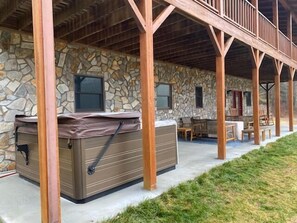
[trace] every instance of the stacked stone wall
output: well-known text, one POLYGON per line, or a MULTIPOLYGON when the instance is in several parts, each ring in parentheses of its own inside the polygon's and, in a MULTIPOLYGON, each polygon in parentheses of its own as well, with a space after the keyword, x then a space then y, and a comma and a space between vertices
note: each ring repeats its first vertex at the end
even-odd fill
MULTIPOLYGON (((56 81, 57 113, 66 113, 75 112, 74 79, 74 75, 81 75, 98 76, 104 78, 105 98, 105 111, 109 112, 124 111, 141 111, 140 79, 139 68, 139 59, 135 57, 114 52, 80 45, 67 44, 58 40, 55 44, 56 72, 56 81)), ((34 61, 33 38, 29 35, 9 32, 0 30, 0 171, 15 169, 14 124, 15 115, 26 115, 33 116, 37 114, 36 83, 34 61)), ((155 80, 156 86, 159 82, 172 84, 173 92, 173 108, 169 110, 156 110, 156 119, 160 120, 165 119, 177 119, 180 117, 187 117, 198 116, 202 118, 216 118, 216 87, 215 74, 212 72, 189 68, 168 63, 155 62, 155 80), (195 103, 195 87, 200 85, 203 89, 203 108, 196 108, 195 103)), ((251 91, 251 81, 243 79, 227 76, 226 81, 226 89, 234 89, 244 91, 251 91)), ((227 97, 226 104, 226 112, 230 111, 228 108, 231 99, 227 97)), ((245 114, 250 114, 251 108, 244 108, 245 114)))

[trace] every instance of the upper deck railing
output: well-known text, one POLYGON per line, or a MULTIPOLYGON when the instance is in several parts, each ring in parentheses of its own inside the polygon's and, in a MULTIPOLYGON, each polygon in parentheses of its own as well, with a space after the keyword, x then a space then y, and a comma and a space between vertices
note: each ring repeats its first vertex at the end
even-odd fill
POLYGON ((275 48, 277 48, 277 27, 268 19, 261 13, 259 13, 259 37, 266 42, 275 48))
POLYGON ((224 0, 224 14, 225 16, 245 29, 253 33, 255 32, 255 27, 256 10, 254 6, 246 0, 224 0))
POLYGON ((293 42, 292 47, 292 59, 296 61, 297 61, 297 47, 293 42))
POLYGON ((209 9, 215 13, 219 14, 225 18, 229 22, 233 24, 239 28, 254 36, 254 38, 257 34, 260 40, 283 53, 285 55, 297 61, 297 46, 285 35, 268 19, 260 12, 258 12, 258 24, 257 23, 257 12, 256 7, 247 0, 192 0, 202 4, 209 9), (222 8, 220 8, 220 2, 222 2, 222 8), (257 31, 257 24, 259 29, 257 31))
POLYGON ((279 49, 280 51, 288 56, 292 55, 291 54, 291 43, 290 39, 286 36, 280 31, 279 32, 279 49))
POLYGON ((196 1, 201 1, 205 3, 211 7, 212 8, 216 10, 218 10, 219 4, 219 0, 193 0, 196 1))

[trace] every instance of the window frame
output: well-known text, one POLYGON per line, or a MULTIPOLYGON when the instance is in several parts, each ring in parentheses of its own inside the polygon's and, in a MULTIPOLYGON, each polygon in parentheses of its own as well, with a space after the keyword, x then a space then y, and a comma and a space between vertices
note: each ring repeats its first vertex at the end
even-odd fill
POLYGON ((75 75, 74 76, 74 102, 75 112, 104 112, 105 110, 105 98, 104 77, 98 76, 85 75, 81 74, 77 74, 75 75), (97 79, 101 79, 101 89, 102 89, 101 93, 97 93, 83 92, 77 92, 77 87, 76 78, 78 77, 93 78, 97 79), (80 108, 76 107, 79 105, 77 103, 78 95, 98 95, 98 97, 101 97, 102 101, 102 107, 99 107, 99 109, 90 109, 80 108))
POLYGON ((246 105, 247 107, 251 107, 252 105, 252 96, 251 91, 246 91, 245 93, 246 105))
POLYGON ((156 87, 156 104, 157 110, 169 110, 173 109, 173 99, 172 88, 172 84, 167 83, 159 82, 156 87), (169 95, 159 95, 158 92, 158 88, 160 85, 164 85, 169 86, 169 95), (167 97, 168 99, 168 107, 158 107, 158 97, 167 97))
POLYGON ((195 102, 196 108, 203 108, 203 87, 201 86, 195 86, 195 102), (197 92, 197 89, 201 89, 201 95, 202 96, 198 97, 197 92), (199 98, 200 98, 201 104, 196 103, 198 102, 198 98, 199 98))

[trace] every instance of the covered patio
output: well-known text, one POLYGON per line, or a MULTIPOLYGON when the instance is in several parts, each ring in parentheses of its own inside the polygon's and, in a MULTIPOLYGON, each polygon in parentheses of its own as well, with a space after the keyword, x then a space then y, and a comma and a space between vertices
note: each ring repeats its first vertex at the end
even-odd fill
MULTIPOLYGON (((27 52, 32 57, 34 48, 34 58, 18 61, 25 64, 35 63, 34 75, 36 75, 37 104, 33 106, 36 114, 38 106, 39 126, 41 202, 35 205, 41 208, 43 221, 59 221, 60 212, 59 203, 59 163, 56 115, 56 74, 60 79, 60 101, 69 95, 63 93, 73 87, 73 76, 82 72, 99 74, 104 77, 109 75, 123 78, 124 74, 113 70, 129 70, 130 64, 122 69, 122 61, 106 62, 106 52, 102 53, 99 62, 90 55, 99 48, 107 49, 111 58, 124 54, 126 58, 134 63, 134 72, 139 73, 140 81, 133 80, 133 85, 140 85, 135 96, 141 98, 141 106, 134 103, 142 113, 143 137, 143 165, 144 189, 153 191, 142 193, 148 196, 156 196, 167 188, 165 177, 175 173, 183 175, 187 170, 178 170, 159 177, 158 186, 156 179, 155 126, 156 113, 163 114, 162 118, 169 116, 175 112, 155 111, 155 85, 162 82, 154 74, 154 66, 155 60, 171 64, 171 68, 175 68, 180 65, 187 68, 168 69, 172 76, 180 69, 186 70, 179 79, 170 79, 170 84, 177 84, 184 76, 199 80, 199 75, 191 76, 199 69, 213 72, 215 77, 207 87, 215 95, 208 100, 216 103, 216 109, 211 109, 217 121, 218 140, 205 155, 204 159, 210 158, 212 165, 220 164, 234 155, 226 142, 225 115, 226 80, 226 74, 251 81, 252 106, 255 137, 253 144, 260 145, 259 106, 259 84, 275 83, 275 132, 272 136, 277 136, 293 130, 293 82, 296 78, 296 48, 293 44, 293 34, 296 27, 293 23, 291 10, 287 20, 278 15, 278 5, 273 8, 268 8, 258 5, 258 1, 242 1, 246 7, 251 8, 253 13, 247 26, 239 21, 243 18, 233 17, 234 12, 224 11, 222 5, 216 4, 210 5, 206 2, 217 2, 223 5, 223 1, 160 0, 156 1, 112 0, 92 0, 84 1, 62 0, 49 1, 41 0, 25 1, 4 1, 1 5, 0 25, 6 33, 16 32, 23 37, 16 40, 5 34, 2 42, 6 52, 15 51, 15 55, 24 56, 27 52), (280 81, 289 83, 289 123, 282 133, 280 123, 280 81), (268 19, 262 15, 261 11, 276 23, 271 33, 276 37, 271 43, 268 35, 261 33, 261 29, 271 25, 268 19), (15 41, 27 50, 20 53, 16 47, 12 46, 15 41), (65 58, 74 63, 64 66, 65 58), (284 37, 279 29, 291 38, 284 37), (105 61, 108 66, 99 68, 105 61), (111 74, 103 73, 112 68, 111 74), (120 53, 114 57, 114 51, 120 53), (66 55, 70 50, 73 55, 66 55), (34 47, 32 39, 31 33, 34 37, 34 47)), ((206 170, 203 165, 193 166, 202 156, 197 154, 194 160, 189 160, 189 176, 193 177, 206 170)), ((176 89, 181 96, 174 104, 183 107, 185 95, 183 89, 176 89)), ((62 112, 69 112, 74 103, 72 99, 72 105, 60 103, 62 112)), ((120 198, 110 201, 113 205, 120 200, 127 202, 129 191, 123 190, 127 193, 120 198)), ((280 14, 285 13, 291 7, 280 8, 280 14)), ((63 217, 70 217, 69 212, 64 208, 63 217)), ((132 110, 133 99, 130 104, 122 107, 132 110)), ((114 105, 106 103, 111 111, 115 110, 114 105)), ((15 90, 16 81, 12 80, 11 88, 15 90)), ((186 147, 193 144, 181 143, 179 147, 186 147)), ((85 206, 101 201, 101 205, 107 205, 100 199, 85 206)), ((72 205, 62 199, 62 206, 66 204, 72 205)), ((161 77, 164 68, 160 68, 159 72, 161 77)), ((137 185, 137 191, 142 191, 141 186, 137 185)), ((71 211, 71 217, 79 212, 71 211)), ((112 97, 107 90, 107 98, 112 97)), ((296 12, 296 4, 292 10, 296 12)), ((7 178, 15 179, 15 175, 7 178)), ((230 8, 237 8, 230 4, 230 8)), ((85 212, 92 213, 89 209, 85 212)), ((184 166, 181 160, 180 166, 184 166)), ((206 167, 212 166, 206 163, 206 167)))
MULTIPOLYGON (((260 145, 256 145, 251 141, 246 141, 242 144, 240 141, 230 142, 227 145, 227 158, 223 160, 216 159, 217 146, 215 140, 200 140, 192 142, 184 141, 179 141, 179 163, 176 170, 165 173, 157 177, 159 187, 153 191, 147 191, 142 188, 140 183, 134 185, 107 195, 85 204, 75 204, 61 197, 62 222, 80 223, 95 222, 111 217, 122 211, 127 207, 131 205, 135 205, 147 199, 153 198, 184 181, 190 180, 198 176, 214 167, 239 157, 254 149, 259 149, 260 145)), ((16 174, 1 179, 0 190, 6 192, 1 195, 0 206, 0 219, 7 223, 27 223, 29 218, 31 223, 40 223, 40 188, 37 186, 21 178, 16 174)), ((293 133, 288 131, 286 125, 281 125, 281 137, 293 133)), ((275 136, 261 143, 261 147, 269 143, 273 142, 279 138, 275 136)), ((295 130, 297 126, 294 126, 295 130)))

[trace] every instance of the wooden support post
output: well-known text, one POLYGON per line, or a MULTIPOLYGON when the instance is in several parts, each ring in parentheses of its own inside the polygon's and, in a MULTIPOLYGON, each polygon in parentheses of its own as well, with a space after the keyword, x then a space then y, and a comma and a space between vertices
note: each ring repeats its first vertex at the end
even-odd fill
POLYGON ((163 10, 153 23, 153 13, 152 0, 141 0, 138 8, 134 0, 126 0, 126 4, 130 5, 132 12, 140 31, 140 64, 141 86, 142 108, 142 122, 143 130, 142 128, 143 150, 143 168, 144 188, 148 190, 152 190, 156 188, 156 160, 155 137, 155 106, 154 73, 153 43, 153 34, 173 11, 175 7, 170 5, 163 10))
POLYGON ((143 130, 142 128, 143 136, 142 134, 143 144, 143 154, 144 188, 148 190, 152 190, 156 188, 156 160, 155 137, 155 108, 154 73, 153 43, 153 28, 152 5, 152 0, 141 0, 140 5, 140 12, 141 12, 145 22, 146 28, 145 32, 140 33, 140 61, 141 83, 142 111, 142 122, 143 130))
MULTIPOLYGON (((217 129, 221 131, 217 131, 218 133, 218 159, 226 159, 226 134, 225 113, 225 56, 223 55, 220 55, 216 56, 216 88, 217 110, 217 129)), ((221 44, 223 40, 224 42, 224 33, 220 30, 218 39, 221 44)))
POLYGON ((54 46, 52 0, 33 0, 32 3, 34 38, 35 71, 37 84, 38 125, 39 162, 40 185, 41 201, 41 222, 61 222, 60 203, 60 190, 59 167, 59 158, 57 134, 56 95, 55 97, 56 85, 55 65, 54 46))
POLYGON ((208 26, 208 33, 213 45, 216 52, 216 87, 217 109, 217 129, 220 130, 217 135, 218 139, 218 159, 226 159, 226 134, 225 113, 225 57, 232 44, 234 40, 234 37, 230 37, 225 44, 224 36, 224 32, 219 30, 216 32, 212 26, 208 26))
POLYGON ((253 48, 251 48, 252 59, 253 65, 252 72, 252 76, 253 96, 253 116, 254 138, 254 142, 257 146, 258 145, 260 144, 260 136, 259 109, 259 71, 260 67, 265 55, 266 54, 261 52, 257 49, 253 48))
POLYGON ((296 70, 294 68, 290 67, 290 73, 289 77, 290 77, 289 81, 288 94, 289 116, 289 131, 293 131, 294 127, 294 112, 293 99, 294 101, 293 92, 293 83, 295 72, 296 70))
POLYGON ((283 63, 275 59, 274 62, 275 62, 276 74, 274 80, 275 78, 275 122, 275 130, 276 136, 280 136, 280 76, 282 71, 283 65, 283 63))

